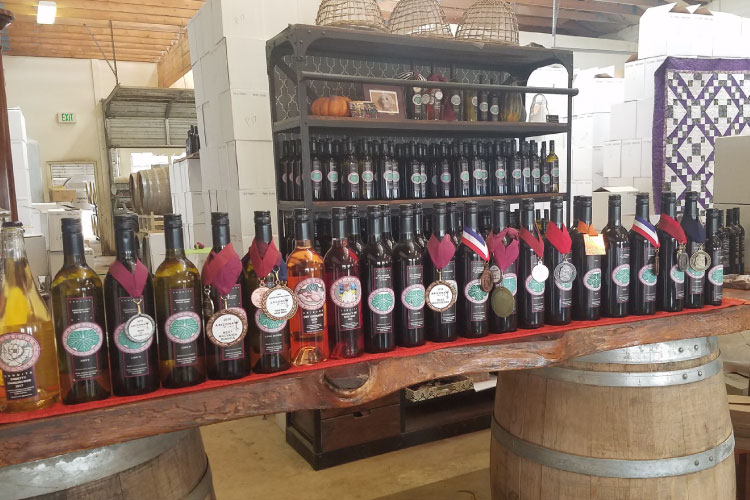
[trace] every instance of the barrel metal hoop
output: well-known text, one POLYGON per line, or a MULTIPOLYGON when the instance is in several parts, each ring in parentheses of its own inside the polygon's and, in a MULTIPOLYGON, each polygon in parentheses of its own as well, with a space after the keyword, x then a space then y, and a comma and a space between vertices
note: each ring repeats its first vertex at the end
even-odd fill
POLYGON ((712 468, 733 455, 735 441, 733 432, 724 442, 713 448, 696 454, 673 458, 645 460, 603 459, 570 454, 533 444, 514 436, 500 426, 493 416, 492 427, 493 438, 501 445, 519 457, 544 466, 577 474, 608 478, 641 479, 663 478, 694 473, 712 468))
POLYGON ((559 367, 550 367, 538 369, 531 372, 549 379, 553 379, 571 383, 593 386, 616 387, 662 387, 689 384, 705 380, 721 372, 722 362, 719 357, 714 360, 703 365, 687 369, 653 372, 601 372, 559 367))
POLYGON ((601 352, 577 358, 571 361, 580 362, 610 364, 624 364, 628 365, 651 364, 685 361, 696 359, 709 355, 719 349, 719 343, 717 337, 707 337, 695 339, 686 339, 624 348, 601 352))

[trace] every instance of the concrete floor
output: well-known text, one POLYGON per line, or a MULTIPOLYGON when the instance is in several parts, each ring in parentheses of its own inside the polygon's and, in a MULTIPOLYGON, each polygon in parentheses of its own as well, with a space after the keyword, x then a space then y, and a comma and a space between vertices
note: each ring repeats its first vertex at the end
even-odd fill
POLYGON ((284 433, 271 418, 256 417, 204 427, 201 430, 212 471, 217 500, 274 498, 281 500, 490 500, 488 467, 490 437, 489 430, 448 439, 374 457, 317 472, 285 442, 284 433))

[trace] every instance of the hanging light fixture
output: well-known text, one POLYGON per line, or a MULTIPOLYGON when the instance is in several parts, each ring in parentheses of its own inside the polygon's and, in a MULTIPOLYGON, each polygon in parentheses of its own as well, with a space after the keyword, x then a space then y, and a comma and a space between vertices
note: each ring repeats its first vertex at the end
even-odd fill
POLYGON ((54 24, 55 19, 56 15, 56 1, 40 0, 38 4, 37 13, 37 24, 54 24))

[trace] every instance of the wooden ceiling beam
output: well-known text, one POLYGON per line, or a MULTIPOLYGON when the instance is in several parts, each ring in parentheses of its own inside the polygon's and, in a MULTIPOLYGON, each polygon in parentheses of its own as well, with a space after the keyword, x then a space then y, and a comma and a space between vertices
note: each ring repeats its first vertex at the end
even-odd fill
POLYGON ((157 65, 158 85, 161 89, 169 87, 191 70, 191 62, 189 49, 188 36, 187 32, 180 35, 180 40, 166 53, 162 56, 157 65))
MULTIPOLYGON (((58 13, 60 15, 70 9, 85 11, 103 11, 111 14, 116 13, 120 14, 123 13, 163 17, 174 17, 184 19, 191 19, 198 9, 185 9, 173 7, 161 6, 156 6, 111 0, 56 0, 58 13)), ((38 4, 38 0, 12 0, 8 5, 21 5, 30 6, 35 9, 38 4)))
POLYGON ((592 0, 598 3, 607 4, 621 4, 630 5, 645 9, 652 7, 663 5, 668 2, 665 0, 592 0))
MULTIPOLYGON (((64 45, 69 46, 86 47, 98 50, 95 42, 90 37, 88 40, 82 39, 73 39, 66 37, 34 37, 34 38, 10 37, 9 46, 12 47, 18 44, 64 45)), ((122 49, 133 49, 156 50, 162 52, 166 52, 172 47, 171 43, 160 44, 137 42, 122 42, 115 39, 115 51, 118 52, 122 49)), ((111 42, 107 40, 99 42, 103 49, 107 48, 111 48, 111 42)))
MULTIPOLYGON (((60 42, 76 44, 89 43, 93 43, 92 37, 88 34, 68 33, 64 34, 50 33, 37 33, 18 31, 13 31, 9 33, 11 44, 14 40, 23 41, 40 41, 45 40, 51 42, 60 42)), ((174 39, 158 38, 124 37, 115 35, 114 39, 116 46, 121 43, 135 44, 148 46, 171 47, 174 43, 174 39)), ((111 43, 110 38, 102 36, 97 36, 98 43, 111 43)))
MULTIPOLYGON (((15 32, 31 35, 42 34, 67 35, 67 34, 84 35, 90 38, 90 34, 86 27, 82 25, 65 25, 61 24, 45 25, 40 25, 35 22, 20 22, 16 21, 8 27, 7 31, 12 35, 15 32)), ((178 39, 179 32, 166 32, 136 29, 127 29, 119 28, 115 25, 112 30, 115 36, 136 37, 142 39, 160 39, 173 41, 178 39)), ((109 26, 103 27, 89 26, 90 29, 97 37, 102 36, 109 38, 110 34, 109 26)))
MULTIPOLYGON (((120 21, 113 21, 113 29, 138 30, 156 32, 165 32, 177 34, 184 30, 184 27, 176 25, 153 24, 146 22, 120 21)), ((87 25, 93 28, 105 28, 109 34, 109 21, 105 19, 101 19, 65 17, 57 17, 55 21, 55 25, 75 26, 83 26, 87 25)), ((14 12, 17 21, 28 23, 36 23, 36 13, 30 15, 27 9, 26 13, 20 13, 14 12)))
MULTIPOLYGON (((93 43, 90 47, 77 45, 67 45, 63 43, 52 44, 42 43, 12 43, 8 50, 23 49, 56 50, 74 52, 96 53, 102 55, 99 50, 93 43)), ((161 57, 167 50, 136 48, 138 49, 126 48, 121 48, 115 47, 115 52, 118 57, 128 55, 137 55, 157 57, 161 57)), ((112 53, 111 47, 102 46, 102 50, 107 57, 111 57, 112 53)))
MULTIPOLYGON (((66 24, 81 24, 90 23, 95 26, 103 26, 108 27, 110 21, 116 22, 123 27, 129 25, 153 26, 155 30, 166 30, 159 27, 171 27, 177 31, 184 29, 187 25, 188 19, 184 18, 164 16, 155 16, 140 14, 133 14, 118 12, 112 12, 82 9, 64 8, 58 7, 55 23, 66 24), (74 22, 65 23, 69 20, 74 22)), ((36 7, 6 1, 5 8, 12 11, 16 16, 25 20, 36 19, 36 7)))
MULTIPOLYGON (((578 11, 607 14, 612 14, 622 16, 627 20, 637 23, 643 10, 637 6, 624 3, 613 3, 599 2, 595 0, 560 0, 560 11, 578 11)), ((551 7, 551 0, 518 0, 514 3, 521 5, 545 7, 551 7)))
MULTIPOLYGON (((22 48, 17 49, 12 49, 7 52, 4 52, 4 56, 18 56, 41 57, 69 58, 78 59, 93 59, 102 60, 106 59, 100 53, 75 51, 71 51, 47 49, 41 50, 34 48, 22 48)), ((141 55, 125 55, 122 57, 117 56, 119 61, 142 62, 150 62, 154 63, 158 61, 159 56, 141 55)))

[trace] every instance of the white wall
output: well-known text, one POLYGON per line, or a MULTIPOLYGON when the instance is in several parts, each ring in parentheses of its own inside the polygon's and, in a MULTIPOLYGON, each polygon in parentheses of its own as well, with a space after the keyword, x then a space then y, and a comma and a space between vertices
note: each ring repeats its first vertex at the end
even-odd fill
POLYGON ((705 6, 710 10, 734 14, 745 17, 750 17, 750 2, 747 0, 714 0, 705 6))

